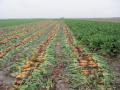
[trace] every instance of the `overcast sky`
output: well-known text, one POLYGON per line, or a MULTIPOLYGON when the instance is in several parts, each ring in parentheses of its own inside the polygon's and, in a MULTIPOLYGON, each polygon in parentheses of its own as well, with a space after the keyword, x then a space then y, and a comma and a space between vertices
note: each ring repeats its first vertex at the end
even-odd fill
POLYGON ((0 0, 0 18, 57 18, 62 17, 73 18, 77 18, 92 17, 90 18, 97 17, 120 17, 120 0, 0 0))

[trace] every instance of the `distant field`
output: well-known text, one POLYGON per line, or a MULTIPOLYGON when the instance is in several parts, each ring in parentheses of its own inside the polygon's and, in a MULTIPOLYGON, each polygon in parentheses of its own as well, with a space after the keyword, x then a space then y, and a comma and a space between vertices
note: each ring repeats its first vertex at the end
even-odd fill
POLYGON ((97 21, 110 22, 115 22, 119 23, 120 22, 120 18, 87 18, 89 19, 85 18, 87 19, 82 19, 85 20, 97 21))
POLYGON ((37 21, 41 21, 38 19, 1 19, 0 22, 0 27, 14 26, 17 25, 28 23, 36 22, 37 21))

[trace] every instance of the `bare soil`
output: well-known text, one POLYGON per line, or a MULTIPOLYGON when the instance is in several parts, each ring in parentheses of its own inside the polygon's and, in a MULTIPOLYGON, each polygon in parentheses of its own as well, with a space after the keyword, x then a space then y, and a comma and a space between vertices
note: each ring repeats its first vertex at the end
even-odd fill
POLYGON ((109 59, 108 65, 109 64, 114 74, 115 78, 115 80, 113 82, 114 85, 113 85, 115 89, 116 90, 120 90, 120 59, 118 58, 111 58, 113 59, 109 59))
POLYGON ((9 89, 12 85, 15 78, 10 75, 10 68, 8 67, 6 68, 1 71, 0 72, 0 90, 9 90, 9 89))
POLYGON ((53 77, 52 75, 53 78, 54 86, 52 90, 66 90, 66 85, 67 87, 66 83, 67 84, 64 79, 64 75, 65 71, 64 72, 65 67, 63 61, 63 57, 60 43, 58 42, 55 47, 56 57, 57 63, 53 70, 53 77))
POLYGON ((5 64, 0 70, 0 90, 9 90, 9 89, 13 84, 14 79, 15 81, 15 75, 13 72, 13 76, 10 69, 12 64, 13 65, 20 57, 20 53, 18 53, 17 55, 16 53, 16 57, 15 55, 11 60, 11 62, 5 64))

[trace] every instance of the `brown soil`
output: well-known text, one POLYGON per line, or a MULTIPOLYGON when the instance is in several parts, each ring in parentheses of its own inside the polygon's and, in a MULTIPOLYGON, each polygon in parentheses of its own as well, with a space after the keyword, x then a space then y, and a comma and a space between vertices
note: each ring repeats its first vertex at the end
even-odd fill
POLYGON ((115 76, 115 80, 113 82, 115 89, 116 90, 120 90, 120 59, 116 58, 118 59, 113 58, 115 59, 109 59, 108 63, 110 66, 115 76))
POLYGON ((7 90, 12 86, 13 82, 15 79, 15 77, 10 74, 12 74, 10 70, 12 64, 14 64, 20 57, 20 53, 17 53, 16 56, 14 56, 12 60, 10 61, 12 62, 10 62, 5 65, 3 65, 5 66, 0 69, 0 90, 7 90))
POLYGON ((5 67, 3 71, 0 71, 0 90, 7 90, 11 87, 13 82, 15 78, 11 76, 10 75, 10 69, 9 71, 10 68, 8 66, 6 69, 5 67))
POLYGON ((52 90, 66 90, 65 87, 66 89, 66 84, 64 78, 63 80, 64 74, 64 67, 65 69, 64 64, 62 59, 63 57, 60 43, 58 42, 55 47, 56 57, 57 63, 53 70, 53 77, 52 75, 53 78, 54 86, 52 90))

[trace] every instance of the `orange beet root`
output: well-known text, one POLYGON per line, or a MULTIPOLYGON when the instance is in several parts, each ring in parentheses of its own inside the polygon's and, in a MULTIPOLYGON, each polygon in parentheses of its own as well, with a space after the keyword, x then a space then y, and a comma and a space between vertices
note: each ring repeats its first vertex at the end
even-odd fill
POLYGON ((91 72, 90 70, 82 70, 82 72, 84 75, 88 75, 92 73, 91 72))
POLYGON ((16 80, 14 81, 14 85, 20 85, 20 81, 16 80))

